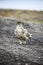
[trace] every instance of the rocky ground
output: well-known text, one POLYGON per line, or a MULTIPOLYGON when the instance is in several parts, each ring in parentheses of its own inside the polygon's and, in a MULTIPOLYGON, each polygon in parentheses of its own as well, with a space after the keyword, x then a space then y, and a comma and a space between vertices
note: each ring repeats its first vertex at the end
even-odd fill
POLYGON ((27 40, 27 44, 25 45, 22 44, 22 45, 19 44, 18 39, 17 40, 14 34, 14 32, 16 25, 17 20, 5 19, 0 18, 0 65, 43 65, 43 24, 37 23, 39 24, 35 23, 29 23, 31 22, 27 23, 23 23, 22 21, 22 23, 25 29, 26 27, 31 34, 32 32, 32 37, 34 38, 29 38, 29 40, 27 40))

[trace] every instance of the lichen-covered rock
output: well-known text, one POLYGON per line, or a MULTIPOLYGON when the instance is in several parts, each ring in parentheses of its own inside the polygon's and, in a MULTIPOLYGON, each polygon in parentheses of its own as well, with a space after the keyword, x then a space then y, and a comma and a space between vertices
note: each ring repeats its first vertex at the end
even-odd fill
POLYGON ((25 45, 21 44, 23 45, 20 45, 17 38, 15 37, 14 32, 16 26, 16 22, 18 21, 14 20, 6 19, 1 19, 0 17, 0 65, 43 65, 43 24, 39 24, 33 23, 35 24, 31 23, 26 24, 28 23, 24 23, 22 22, 24 27, 27 28, 30 33, 32 33, 32 37, 34 38, 29 38, 29 40, 27 40, 27 44, 25 45))

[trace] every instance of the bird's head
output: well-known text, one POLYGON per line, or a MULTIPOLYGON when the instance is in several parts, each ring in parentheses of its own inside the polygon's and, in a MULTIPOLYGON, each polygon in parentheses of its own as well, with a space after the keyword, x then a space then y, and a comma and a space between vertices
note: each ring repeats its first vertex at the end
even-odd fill
POLYGON ((21 21, 17 21, 17 25, 23 24, 21 22, 21 21))

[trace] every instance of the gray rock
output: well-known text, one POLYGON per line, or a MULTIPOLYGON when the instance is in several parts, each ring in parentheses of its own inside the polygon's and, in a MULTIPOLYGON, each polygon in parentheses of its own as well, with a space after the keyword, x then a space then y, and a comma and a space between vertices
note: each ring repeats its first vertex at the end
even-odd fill
POLYGON ((15 37, 14 32, 16 25, 17 20, 3 19, 0 18, 0 65, 43 65, 43 24, 31 23, 24 23, 22 22, 24 27, 28 29, 29 32, 33 34, 33 36, 32 34, 33 38, 29 38, 29 40, 27 40, 27 44, 25 45, 21 44, 23 45, 20 45, 17 38, 15 37))

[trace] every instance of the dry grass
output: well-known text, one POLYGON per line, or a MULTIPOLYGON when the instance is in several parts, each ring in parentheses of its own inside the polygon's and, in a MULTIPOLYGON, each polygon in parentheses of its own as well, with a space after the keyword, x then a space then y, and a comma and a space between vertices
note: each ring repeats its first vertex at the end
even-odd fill
POLYGON ((32 21, 43 22, 43 11, 37 11, 25 10, 8 10, 0 9, 0 17, 5 17, 17 19, 22 20, 28 21, 32 21))

